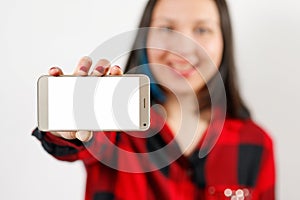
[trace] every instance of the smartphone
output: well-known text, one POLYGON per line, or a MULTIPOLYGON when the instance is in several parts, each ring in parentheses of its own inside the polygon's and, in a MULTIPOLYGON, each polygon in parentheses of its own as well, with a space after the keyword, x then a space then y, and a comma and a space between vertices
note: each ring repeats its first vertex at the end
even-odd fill
POLYGON ((41 76, 38 80, 37 102, 38 106, 37 110, 38 122, 38 128, 42 131, 76 131, 80 130, 99 131, 143 131, 148 129, 150 125, 150 79, 145 75, 141 75, 138 74, 134 75, 110 76, 98 77, 88 76, 84 77, 74 76, 61 76, 57 77, 51 76, 41 76))

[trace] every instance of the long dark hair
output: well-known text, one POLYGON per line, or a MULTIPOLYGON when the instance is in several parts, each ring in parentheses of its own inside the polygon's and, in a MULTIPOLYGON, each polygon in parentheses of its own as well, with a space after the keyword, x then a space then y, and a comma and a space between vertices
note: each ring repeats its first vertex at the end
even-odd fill
MULTIPOLYGON (((219 70, 224 84, 226 95, 227 109, 226 113, 227 117, 234 118, 245 119, 250 118, 250 113, 248 109, 245 105, 242 99, 238 88, 236 70, 234 58, 233 39, 231 22, 228 7, 225 0, 214 0, 217 6, 220 16, 222 36, 223 36, 224 47, 222 61, 219 70)), ((211 95, 215 95, 217 97, 221 95, 216 88, 214 94, 210 94, 206 85, 198 94, 199 98, 199 103, 200 109, 205 109, 210 108, 211 104, 211 95)), ((158 0, 149 0, 146 6, 142 17, 139 26, 139 28, 149 27, 151 22, 153 10, 158 0)), ((137 50, 134 50, 130 53, 128 61, 125 69, 125 73, 134 67, 141 65, 146 63, 141 63, 141 58, 145 51, 141 49, 137 50)), ((135 46, 140 46, 140 42, 145 42, 147 35, 138 33, 134 45, 133 50, 135 46)), ((207 84, 214 88, 216 77, 215 75, 207 84)))

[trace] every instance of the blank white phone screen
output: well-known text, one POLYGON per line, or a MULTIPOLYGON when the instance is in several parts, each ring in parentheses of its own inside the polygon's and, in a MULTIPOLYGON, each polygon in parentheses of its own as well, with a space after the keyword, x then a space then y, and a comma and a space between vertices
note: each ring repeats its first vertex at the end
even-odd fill
POLYGON ((140 126, 140 106, 139 77, 55 77, 48 77, 48 126, 49 130, 137 130, 140 126))

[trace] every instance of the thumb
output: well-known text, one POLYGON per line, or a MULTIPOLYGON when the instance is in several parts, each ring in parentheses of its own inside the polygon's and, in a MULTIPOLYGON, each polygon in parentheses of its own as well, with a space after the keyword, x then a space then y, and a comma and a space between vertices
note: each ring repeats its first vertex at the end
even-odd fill
POLYGON ((83 142, 86 142, 92 139, 93 135, 93 132, 91 131, 77 131, 76 134, 76 138, 83 142))

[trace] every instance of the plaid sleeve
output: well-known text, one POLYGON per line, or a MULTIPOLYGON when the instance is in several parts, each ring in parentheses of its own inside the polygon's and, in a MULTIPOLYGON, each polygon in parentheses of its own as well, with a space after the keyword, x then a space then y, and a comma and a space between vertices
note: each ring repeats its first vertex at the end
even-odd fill
POLYGON ((74 161, 78 159, 78 153, 83 150, 84 150, 84 146, 82 142, 76 139, 72 140, 68 140, 55 136, 52 134, 48 132, 43 132, 41 131, 37 128, 35 128, 32 133, 32 135, 36 137, 41 143, 44 149, 50 154, 56 158, 60 160, 69 161, 74 161))
POLYGON ((73 162, 71 161, 82 160, 85 165, 91 165, 100 161, 98 160, 104 160, 111 159, 114 157, 115 153, 113 146, 117 144, 120 139, 120 132, 94 132, 94 136, 90 141, 86 142, 81 142, 79 139, 69 140, 55 136, 48 132, 42 132, 37 128, 33 130, 32 135, 36 137, 41 143, 44 149, 50 154, 54 157, 59 160, 68 161, 73 162))

